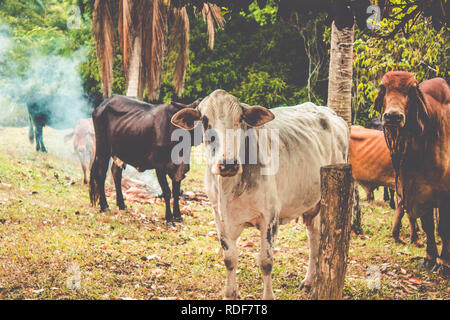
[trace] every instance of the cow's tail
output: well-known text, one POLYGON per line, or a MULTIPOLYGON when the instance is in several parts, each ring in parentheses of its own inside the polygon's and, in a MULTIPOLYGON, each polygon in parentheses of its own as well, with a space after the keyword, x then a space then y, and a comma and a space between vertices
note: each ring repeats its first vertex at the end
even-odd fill
POLYGON ((31 116, 29 113, 29 140, 32 145, 34 142, 34 130, 31 116))
POLYGON ((98 158, 95 156, 94 160, 91 167, 90 174, 89 189, 90 187, 90 201, 92 206, 96 205, 99 199, 100 191, 99 185, 98 184, 99 176, 98 171, 99 173, 98 166, 98 158))
POLYGON ((103 156, 108 155, 107 147, 104 145, 108 143, 104 133, 106 129, 98 124, 106 121, 105 116, 105 110, 109 102, 114 96, 111 97, 106 99, 98 106, 93 110, 92 114, 92 118, 94 127, 95 137, 95 145, 96 143, 94 158, 90 170, 89 188, 90 190, 90 201, 92 206, 95 206, 99 201, 100 196, 101 192, 99 185, 100 177, 100 171, 101 167, 99 163, 103 156))

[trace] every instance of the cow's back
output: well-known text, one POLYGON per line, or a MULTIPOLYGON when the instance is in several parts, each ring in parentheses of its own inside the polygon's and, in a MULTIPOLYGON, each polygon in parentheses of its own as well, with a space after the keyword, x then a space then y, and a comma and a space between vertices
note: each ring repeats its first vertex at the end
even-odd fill
POLYGON ((382 186, 395 187, 395 176, 389 150, 386 143, 383 132, 378 130, 368 129, 361 126, 351 126, 349 160, 352 165, 352 174, 356 181, 363 185, 375 187, 382 186))
POLYGON ((275 116, 274 120, 266 124, 263 128, 272 129, 278 129, 280 145, 279 152, 279 168, 276 174, 277 187, 282 206, 281 218, 286 219, 296 216, 302 211, 306 211, 315 206, 320 199, 320 167, 327 165, 347 162, 349 134, 346 122, 331 109, 327 107, 317 106, 312 103, 305 103, 299 106, 287 107, 282 107, 271 109, 275 116))

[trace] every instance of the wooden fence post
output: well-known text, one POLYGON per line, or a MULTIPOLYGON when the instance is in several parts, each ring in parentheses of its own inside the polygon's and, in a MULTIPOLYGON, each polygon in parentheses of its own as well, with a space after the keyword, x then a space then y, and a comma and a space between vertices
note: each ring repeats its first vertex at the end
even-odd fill
POLYGON ((340 164, 321 167, 320 171, 321 175, 321 194, 320 227, 319 257, 316 263, 317 276, 313 284, 312 298, 321 300, 342 298, 343 289, 347 264, 349 245, 351 230, 351 225, 353 194, 353 182, 350 164, 340 164))

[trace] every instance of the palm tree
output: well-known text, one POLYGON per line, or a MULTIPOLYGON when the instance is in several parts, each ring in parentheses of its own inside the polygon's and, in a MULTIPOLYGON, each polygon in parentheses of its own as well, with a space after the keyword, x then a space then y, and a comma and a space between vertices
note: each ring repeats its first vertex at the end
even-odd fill
MULTIPOLYGON (((117 8, 117 1, 107 0, 95 0, 93 11, 93 31, 96 41, 97 53, 102 79, 102 89, 104 97, 109 97, 112 93, 114 50, 116 35, 114 20, 114 11, 117 10, 119 40, 123 58, 123 67, 125 72, 126 86, 126 95, 143 99, 145 89, 150 100, 158 99, 164 58, 168 55, 175 56, 173 69, 174 73, 173 77, 175 90, 178 95, 182 95, 188 61, 189 45, 189 21, 187 12, 185 7, 176 5, 169 0, 120 0, 117 8)), ((217 5, 205 2, 201 11, 208 28, 210 49, 214 47, 214 35, 216 28, 224 26, 224 19, 217 5)))

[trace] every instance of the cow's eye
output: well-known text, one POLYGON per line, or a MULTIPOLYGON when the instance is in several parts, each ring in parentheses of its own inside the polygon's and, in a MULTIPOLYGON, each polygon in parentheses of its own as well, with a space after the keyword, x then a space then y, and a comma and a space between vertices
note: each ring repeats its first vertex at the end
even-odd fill
POLYGON ((203 116, 202 122, 204 129, 209 129, 212 127, 209 125, 209 121, 207 117, 205 116, 203 116))

